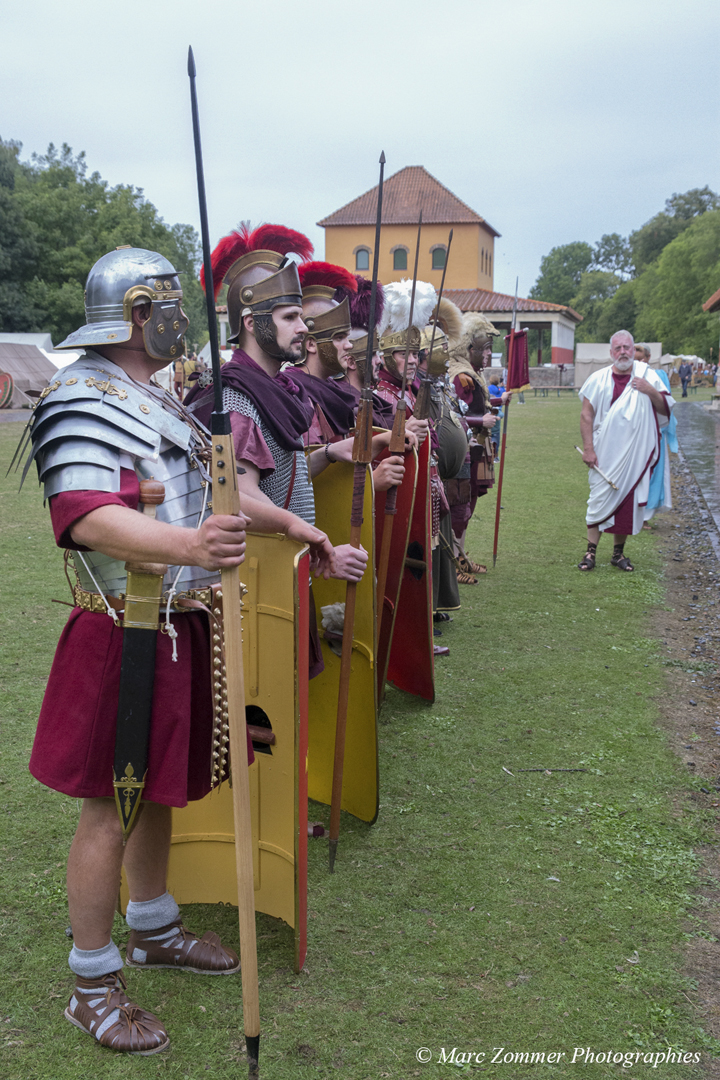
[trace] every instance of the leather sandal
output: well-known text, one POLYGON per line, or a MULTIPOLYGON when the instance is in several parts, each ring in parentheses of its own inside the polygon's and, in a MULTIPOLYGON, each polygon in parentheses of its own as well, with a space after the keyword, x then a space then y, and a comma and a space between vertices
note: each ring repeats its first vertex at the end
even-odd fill
POLYGON ((474 585, 478 584, 477 579, 470 574, 459 570, 457 572, 457 578, 458 584, 469 585, 474 585))
POLYGON ((128 966, 138 968, 170 968, 193 972, 199 974, 220 975, 233 974, 240 970, 240 961, 236 953, 224 947, 217 934, 209 930, 201 939, 186 929, 180 920, 157 929, 148 931, 132 930, 127 946, 126 959, 128 966))
POLYGON ((158 1018, 130 1001, 125 993, 126 983, 120 970, 98 979, 85 979, 76 975, 76 988, 65 1011, 66 1018, 76 1027, 95 1038, 101 1045, 117 1051, 144 1056, 148 1056, 164 1050, 171 1044, 166 1030, 158 1018))
POLYGON ((461 571, 469 575, 487 573, 487 565, 473 563, 466 555, 459 555, 457 558, 457 562, 460 567, 461 571))
POLYGON ((634 572, 634 567, 628 558, 622 554, 617 555, 613 555, 611 559, 611 565, 616 567, 625 572, 634 572))
POLYGON ((588 550, 578 565, 579 570, 587 572, 595 569, 596 561, 596 554, 592 551, 588 550))

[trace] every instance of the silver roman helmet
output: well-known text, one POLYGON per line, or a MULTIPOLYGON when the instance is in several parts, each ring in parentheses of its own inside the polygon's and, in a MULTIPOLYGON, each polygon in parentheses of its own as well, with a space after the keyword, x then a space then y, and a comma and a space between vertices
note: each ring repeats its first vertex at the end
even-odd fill
POLYGON ((56 349, 75 349, 87 346, 94 347, 128 341, 133 331, 132 310, 135 305, 151 303, 151 315, 143 326, 143 337, 146 350, 151 357, 166 362, 180 357, 183 352, 183 338, 190 323, 181 308, 182 292, 177 272, 169 261, 157 252, 127 246, 119 248, 98 260, 91 269, 86 282, 85 297, 86 325, 71 334, 56 349))

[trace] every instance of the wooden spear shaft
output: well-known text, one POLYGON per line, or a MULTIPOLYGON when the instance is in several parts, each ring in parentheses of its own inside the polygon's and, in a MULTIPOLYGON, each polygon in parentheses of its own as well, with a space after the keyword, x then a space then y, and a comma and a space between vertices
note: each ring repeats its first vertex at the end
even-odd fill
MULTIPOLYGON (((402 380, 401 396, 396 409, 391 437, 388 449, 390 454, 405 454, 405 428, 407 405, 405 397, 407 381, 407 368, 410 349, 410 334, 413 323, 413 314, 418 268, 419 253, 422 224, 422 209, 419 215, 415 261, 405 348, 405 357, 402 380)), ((377 591, 378 616, 377 638, 379 642, 382 622, 384 615, 384 602, 394 521, 396 514, 397 488, 393 486, 387 491, 385 504, 383 534, 378 572, 377 591)))
MULTIPOLYGON (((500 463, 497 492, 493 553, 493 568, 495 568, 497 556, 500 520, 501 502, 506 446, 506 438, 509 407, 509 400, 504 407, 503 426, 502 433, 500 463)), ((510 339, 508 351, 508 383, 510 380, 514 349, 515 327, 513 320, 510 335, 510 339)))
POLYGON ((433 362, 432 357, 441 302, 444 289, 445 278, 454 231, 452 228, 449 235, 440 287, 438 295, 435 320, 433 324, 429 348, 427 354, 427 365, 425 373, 421 378, 421 384, 416 399, 413 414, 417 419, 429 419, 431 402, 430 395, 431 387, 434 380, 431 369, 433 362))
MULTIPOLYGON (((244 1028, 248 1052, 249 1075, 252 1080, 258 1075, 258 1058, 260 1025, 251 814, 249 782, 241 619, 242 606, 239 568, 230 568, 221 572, 230 749, 233 782, 232 787, 240 946, 244 1028)), ((241 513, 233 439, 230 433, 222 435, 212 434, 213 446, 212 468, 214 513, 236 515, 241 513)))
MULTIPOLYGON (((367 466, 372 461, 372 395, 371 386, 372 354, 374 345, 382 206, 383 184, 385 156, 383 151, 379 160, 380 168, 376 217, 375 248, 368 325, 368 337, 364 373, 364 383, 357 416, 353 449, 354 473, 350 544, 356 548, 360 548, 367 466)), ((329 837, 329 870, 333 874, 339 839, 347 720, 352 662, 357 583, 347 582, 335 739, 329 837)))
MULTIPOLYGON (((502 489, 505 459, 507 426, 510 401, 504 407, 503 425, 501 445, 500 467, 498 481, 493 552, 493 568, 495 568, 497 556, 500 519, 502 489)), ((516 329, 516 318, 518 298, 518 282, 516 278, 516 289, 514 302, 508 351, 508 364, 507 368, 508 376, 508 385, 513 386, 513 373, 514 345, 516 329)))
MULTIPOLYGON (((228 720, 233 783, 232 787, 243 1003, 243 1016, 250 1080, 257 1080, 259 1072, 260 1021, 252 840, 241 623, 242 602, 239 568, 232 568, 221 571, 224 636, 227 678, 228 720)), ((215 407, 211 417, 212 451, 213 513, 235 515, 241 513, 235 455, 229 415, 223 408, 221 376, 209 235, 195 78, 196 73, 193 51, 189 48, 188 62, 205 280, 206 300, 213 372, 215 407)))
MULTIPOLYGON (((377 574, 377 636, 379 642, 381 625, 384 615, 384 602, 394 521, 397 511, 397 487, 392 486, 387 492, 384 513, 383 535, 377 574)), ((405 436, 406 404, 404 397, 398 404, 395 415, 390 443, 388 449, 390 454, 405 454, 405 436)))
MULTIPOLYGON (((333 874, 339 839, 346 733, 351 671, 357 589, 357 582, 347 582, 346 592, 335 739, 329 837, 329 870, 333 874)), ((355 460, 351 521, 350 544, 355 548, 360 548, 367 467, 372 457, 372 401, 369 392, 361 399, 357 420, 353 456, 355 460)))

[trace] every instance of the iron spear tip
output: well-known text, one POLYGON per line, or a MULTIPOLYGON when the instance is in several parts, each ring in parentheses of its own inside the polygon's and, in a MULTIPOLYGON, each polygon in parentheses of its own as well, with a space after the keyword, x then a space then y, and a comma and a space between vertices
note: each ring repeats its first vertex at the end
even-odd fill
POLYGON ((449 244, 452 240, 454 232, 454 229, 451 228, 449 236, 449 240, 448 242, 449 244))
POLYGON ((380 165, 384 165, 386 161, 386 159, 384 151, 382 151, 379 160, 380 165))
POLYGON ((190 78, 195 78, 196 74, 195 64, 194 60, 194 56, 192 46, 189 46, 188 53, 188 74, 190 78))

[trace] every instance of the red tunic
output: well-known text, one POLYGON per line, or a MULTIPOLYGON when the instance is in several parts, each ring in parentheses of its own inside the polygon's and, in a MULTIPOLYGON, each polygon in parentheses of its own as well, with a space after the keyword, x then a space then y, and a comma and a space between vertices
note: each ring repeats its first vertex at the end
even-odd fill
MULTIPOLYGON (((634 505, 634 488, 627 495, 615 512, 613 525, 603 531, 610 534, 623 535, 631 535, 633 531, 634 505)), ((617 400, 625 389, 632 375, 632 369, 623 375, 612 371, 613 386, 611 405, 617 400)))
MULTIPOLYGON (((113 797, 113 761, 123 633, 106 614, 88 612, 75 607, 59 640, 43 701, 30 762, 31 775, 47 786, 75 798, 113 797)), ((177 634, 177 662, 172 662, 172 642, 166 634, 157 633, 155 680, 147 777, 143 797, 149 801, 180 807, 205 796, 210 789, 213 716, 210 670, 210 637, 207 617, 201 611, 170 615, 177 634)), ((50 499, 51 518, 58 546, 78 549, 70 537, 70 527, 88 512, 102 505, 113 504, 136 508, 139 501, 139 482, 133 470, 121 470, 121 489, 118 494, 99 492, 64 492, 50 499)), ((248 761, 254 761, 251 743, 248 738, 248 761)))

